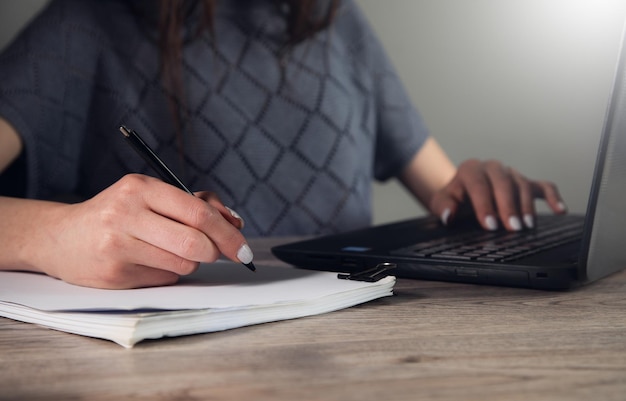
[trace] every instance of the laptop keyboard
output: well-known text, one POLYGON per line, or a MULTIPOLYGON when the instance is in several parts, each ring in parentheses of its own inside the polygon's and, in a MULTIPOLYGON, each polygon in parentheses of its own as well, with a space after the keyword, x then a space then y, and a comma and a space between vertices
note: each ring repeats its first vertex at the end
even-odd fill
POLYGON ((583 219, 551 219, 542 223, 539 229, 535 229, 517 232, 495 232, 479 231, 465 232, 458 234, 424 242, 392 251, 392 255, 419 257, 446 260, 489 262, 509 262, 530 256, 543 251, 582 239, 583 219))

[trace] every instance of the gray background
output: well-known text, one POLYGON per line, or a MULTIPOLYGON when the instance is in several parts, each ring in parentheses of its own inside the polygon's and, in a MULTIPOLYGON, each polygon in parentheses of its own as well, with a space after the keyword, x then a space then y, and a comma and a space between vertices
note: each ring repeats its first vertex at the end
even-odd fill
MULTIPOLYGON (((433 134, 456 163, 472 157, 503 160, 529 177, 548 179, 557 183, 571 211, 584 213, 598 140, 603 123, 626 13, 626 2, 622 0, 358 0, 392 59, 413 100, 433 134)), ((374 187, 375 223, 397 220, 425 213, 394 180, 374 187)), ((5 45, 25 23, 47 0, 0 0, 0 49, 5 45)), ((539 210, 547 210, 539 202, 539 210)))

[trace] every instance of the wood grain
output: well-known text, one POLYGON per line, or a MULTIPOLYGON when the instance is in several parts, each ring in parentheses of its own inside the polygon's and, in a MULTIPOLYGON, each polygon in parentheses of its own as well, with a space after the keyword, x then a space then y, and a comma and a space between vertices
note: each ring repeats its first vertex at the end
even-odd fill
MULTIPOLYGON (((576 291, 554 292, 399 279, 394 296, 329 314, 214 333, 143 342, 129 351, 107 341, 59 332, 0 318, 0 400, 389 400, 624 400, 626 392, 626 271, 576 291)), ((267 250, 276 241, 260 240, 252 243, 258 265, 273 260, 267 250)))

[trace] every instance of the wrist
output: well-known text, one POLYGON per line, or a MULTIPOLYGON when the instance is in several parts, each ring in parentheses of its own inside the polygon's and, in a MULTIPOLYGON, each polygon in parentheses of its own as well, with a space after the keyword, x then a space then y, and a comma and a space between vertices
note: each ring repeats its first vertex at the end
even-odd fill
POLYGON ((27 199, 9 198, 0 198, 0 248, 0 269, 7 270, 19 270, 45 273, 53 253, 59 251, 58 244, 55 244, 58 234, 56 222, 62 221, 61 212, 66 205, 59 203, 27 199))

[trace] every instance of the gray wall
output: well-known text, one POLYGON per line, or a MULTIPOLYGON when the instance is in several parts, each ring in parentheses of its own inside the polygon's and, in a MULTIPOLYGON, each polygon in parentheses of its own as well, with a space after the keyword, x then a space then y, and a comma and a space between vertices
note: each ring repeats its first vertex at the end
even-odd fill
MULTIPOLYGON (((529 177, 549 179, 557 183, 570 209, 576 212, 584 211, 597 144, 603 121, 618 51, 619 40, 626 14, 626 1, 617 0, 357 0, 379 35, 415 103, 432 132, 456 163, 471 157, 500 159, 517 168, 529 177)), ((374 187, 375 222, 380 223, 424 213, 394 181, 374 187)), ((0 0, 0 48, 21 26, 46 0, 0 0)))
POLYGON ((47 0, 0 0, 0 49, 4 47, 15 34, 20 29, 24 23, 30 19, 32 15, 40 9, 43 5, 47 3, 47 0))
MULTIPOLYGON (((618 52, 619 41, 626 14, 626 1, 619 0, 357 0, 366 12, 393 60, 414 101, 434 135, 456 163, 471 157, 500 159, 517 168, 530 177, 550 179, 558 184, 571 211, 584 212, 596 149, 603 121, 618 52)), ((376 188, 377 222, 404 218, 414 212, 413 204, 395 183, 376 188)))

